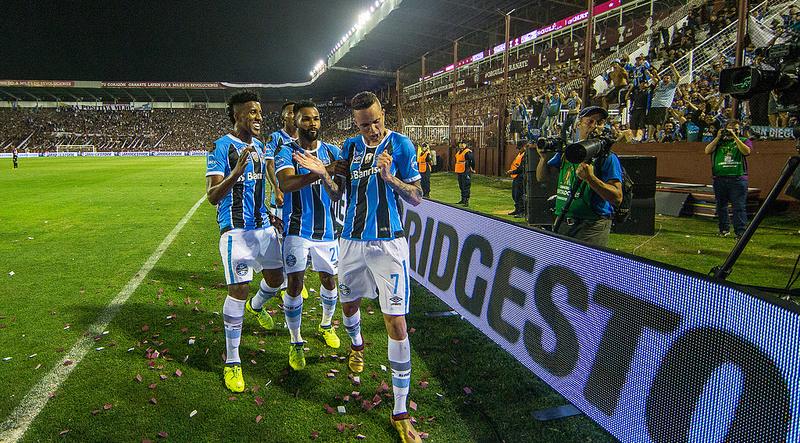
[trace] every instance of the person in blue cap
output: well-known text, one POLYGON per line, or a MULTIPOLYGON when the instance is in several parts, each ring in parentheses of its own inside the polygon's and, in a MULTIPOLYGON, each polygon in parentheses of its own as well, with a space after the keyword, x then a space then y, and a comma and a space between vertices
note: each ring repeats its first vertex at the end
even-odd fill
MULTIPOLYGON (((556 217, 566 211, 557 233, 599 246, 606 246, 611 229, 614 207, 622 202, 622 168, 618 157, 612 152, 593 160, 589 163, 572 163, 563 158, 563 153, 557 153, 547 162, 542 161, 542 151, 537 166, 536 175, 539 182, 547 180, 550 173, 559 170, 555 211, 556 217), (564 207, 572 188, 576 189, 575 196, 568 208, 564 207)), ((581 111, 571 137, 566 142, 577 142, 589 138, 608 116, 608 111, 597 106, 588 106, 581 111)))

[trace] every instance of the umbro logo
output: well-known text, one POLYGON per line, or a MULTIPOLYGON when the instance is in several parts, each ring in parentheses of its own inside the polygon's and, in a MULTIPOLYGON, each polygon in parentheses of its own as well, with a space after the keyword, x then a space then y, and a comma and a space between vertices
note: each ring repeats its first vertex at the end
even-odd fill
POLYGON ((392 305, 399 305, 401 304, 402 298, 398 296, 394 296, 389 299, 390 300, 392 305))

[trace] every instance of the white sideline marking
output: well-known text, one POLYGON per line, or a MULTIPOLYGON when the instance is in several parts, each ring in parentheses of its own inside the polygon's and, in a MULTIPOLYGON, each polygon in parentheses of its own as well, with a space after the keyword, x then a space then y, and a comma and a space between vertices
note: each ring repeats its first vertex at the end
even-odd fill
POLYGON ((82 336, 66 354, 63 358, 59 360, 49 373, 34 386, 0 426, 0 442, 16 442, 22 437, 49 400, 49 394, 56 391, 82 359, 94 346, 94 336, 102 334, 118 312, 121 307, 138 287, 179 233, 207 197, 203 196, 187 213, 166 237, 133 277, 128 282, 108 305, 95 322, 88 329, 88 333, 82 336), (62 363, 66 360, 71 360, 73 364, 66 366, 62 363))

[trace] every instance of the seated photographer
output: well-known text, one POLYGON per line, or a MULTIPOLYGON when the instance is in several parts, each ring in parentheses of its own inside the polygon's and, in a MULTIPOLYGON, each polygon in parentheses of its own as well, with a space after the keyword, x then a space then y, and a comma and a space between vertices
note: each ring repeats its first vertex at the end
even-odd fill
MULTIPOLYGON (((561 215, 573 187, 577 186, 575 196, 565 213, 557 232, 561 234, 599 246, 606 246, 611 228, 611 219, 615 206, 622 202, 622 168, 617 155, 609 151, 590 162, 572 163, 563 158, 563 152, 557 152, 546 164, 542 160, 542 149, 538 148, 539 158, 536 173, 537 181, 546 181, 551 171, 559 170, 555 209, 556 216, 561 215)), ((568 142, 576 142, 591 138, 597 138, 596 129, 602 128, 601 122, 609 116, 606 110, 596 106, 590 106, 581 111, 573 136, 568 142)))

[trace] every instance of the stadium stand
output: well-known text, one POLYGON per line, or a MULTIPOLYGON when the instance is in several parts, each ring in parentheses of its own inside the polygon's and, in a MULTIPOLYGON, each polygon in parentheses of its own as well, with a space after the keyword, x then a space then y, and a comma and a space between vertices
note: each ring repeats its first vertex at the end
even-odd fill
MULTIPOLYGON (((644 64, 651 70, 666 73, 673 62, 682 78, 667 120, 676 128, 674 137, 666 137, 667 141, 687 140, 706 141, 731 116, 730 99, 717 93, 720 70, 733 65, 737 13, 735 3, 706 0, 686 2, 678 8, 655 10, 651 19, 646 18, 647 8, 634 9, 628 14, 597 21, 591 73, 596 77, 590 96, 593 104, 602 104, 614 87, 610 73, 615 62, 625 68, 629 88, 633 86, 634 59, 639 55, 645 56, 644 64)), ((459 88, 457 94, 445 88, 438 95, 421 101, 422 82, 406 87, 402 105, 403 121, 407 131, 418 139, 432 143, 449 143, 449 126, 478 126, 486 128, 496 125, 501 107, 491 97, 500 95, 503 91, 502 80, 477 82, 474 88, 459 88)), ((528 70, 510 75, 506 109, 518 96, 526 103, 531 121, 539 117, 535 104, 546 100, 545 94, 556 92, 557 87, 565 98, 571 90, 580 90, 584 71, 582 66, 584 25, 577 24, 571 32, 556 39, 545 36, 541 45, 533 45, 533 62, 528 64, 528 70)), ((772 35, 783 36, 786 31, 800 27, 797 1, 767 0, 751 6, 751 18, 765 25, 768 35, 758 44, 763 46, 772 35)), ((788 127, 796 123, 786 115, 774 111, 774 97, 753 100, 738 117, 745 123, 744 128, 755 126, 788 127)), ((621 103, 611 100, 612 115, 617 116, 613 126, 623 133, 628 129, 628 111, 630 104, 623 90, 621 103)), ((557 133, 566 115, 566 100, 562 97, 560 114, 545 134, 557 133)), ((427 91, 453 80, 446 74, 442 80, 428 79, 427 91)), ((760 62, 754 55, 755 44, 751 43, 746 52, 747 64, 760 62)), ((658 141, 664 134, 645 134, 644 141, 658 141)), ((491 145, 494 138, 490 135, 482 138, 482 146, 491 145)), ((486 129, 485 134, 495 133, 496 129, 486 129)), ((750 134, 757 138, 768 134, 750 134)))

